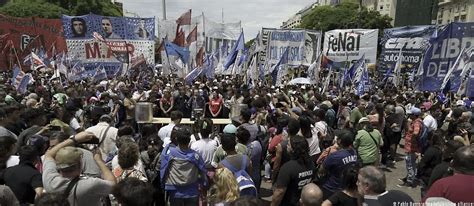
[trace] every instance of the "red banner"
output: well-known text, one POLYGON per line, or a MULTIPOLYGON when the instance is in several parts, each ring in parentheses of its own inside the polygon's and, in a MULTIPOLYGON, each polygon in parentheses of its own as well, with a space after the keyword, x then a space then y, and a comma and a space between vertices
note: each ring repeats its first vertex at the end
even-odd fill
MULTIPOLYGON (((0 42, 0 70, 4 70, 11 69, 13 64, 22 64, 25 57, 34 49, 38 50, 43 49, 47 54, 48 58, 52 58, 55 55, 62 52, 66 52, 66 44, 63 33, 62 21, 59 19, 45 19, 36 17, 22 18, 13 17, 2 15, 0 15, 0 34, 3 38, 0 42)), ((22 68, 26 70, 28 68, 22 68)))

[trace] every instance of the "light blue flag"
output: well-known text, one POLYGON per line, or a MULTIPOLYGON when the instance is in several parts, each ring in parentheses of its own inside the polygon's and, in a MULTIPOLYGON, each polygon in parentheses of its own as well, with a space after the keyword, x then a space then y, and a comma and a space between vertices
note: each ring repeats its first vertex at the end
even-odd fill
POLYGON ((165 41, 165 51, 167 55, 176 56, 177 56, 181 59, 183 63, 187 64, 189 59, 190 53, 189 49, 184 47, 181 47, 173 43, 166 40, 165 41))
POLYGON ((242 31, 237 41, 234 45, 231 51, 227 57, 225 62, 224 65, 224 71, 226 71, 231 65, 235 63, 236 59, 237 56, 239 51, 244 49, 244 45, 245 43, 244 39, 244 35, 243 31, 242 31))

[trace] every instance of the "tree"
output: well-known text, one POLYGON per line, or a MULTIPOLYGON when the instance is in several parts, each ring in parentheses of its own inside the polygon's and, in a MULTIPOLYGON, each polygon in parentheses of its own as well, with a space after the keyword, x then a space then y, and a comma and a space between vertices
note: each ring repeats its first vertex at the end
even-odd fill
POLYGON ((22 17, 37 16, 45 18, 60 18, 62 14, 75 16, 79 15, 83 15, 91 13, 107 16, 122 16, 121 8, 114 4, 109 0, 16 0, 12 0, 0 8, 0 13, 12 16, 18 17, 22 17))
POLYGON ((335 6, 322 6, 314 8, 309 14, 304 16, 299 27, 303 28, 323 31, 327 31, 335 29, 348 29, 352 28, 371 29, 378 29, 391 28, 390 20, 392 19, 386 15, 382 16, 379 12, 370 10, 370 11, 365 8, 361 10, 359 8, 359 4, 354 1, 345 1, 335 6))
POLYGON ((45 18, 59 18, 62 14, 67 13, 67 10, 58 6, 57 5, 45 2, 37 1, 19 0, 11 1, 6 4, 0 8, 0 13, 5 14, 11 16, 20 17, 24 17, 39 16, 45 18))

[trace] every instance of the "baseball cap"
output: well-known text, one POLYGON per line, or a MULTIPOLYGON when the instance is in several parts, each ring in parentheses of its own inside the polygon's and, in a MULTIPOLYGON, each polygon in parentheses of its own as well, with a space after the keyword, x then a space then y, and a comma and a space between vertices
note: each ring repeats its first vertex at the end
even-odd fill
POLYGON ((79 164, 82 157, 82 151, 75 147, 68 146, 68 147, 61 148, 56 154, 55 158, 56 162, 56 165, 57 169, 63 169, 68 168, 77 164, 79 164))
POLYGON ((333 106, 331 102, 327 100, 325 101, 324 101, 320 104, 323 104, 329 107, 330 108, 334 107, 333 106))
POLYGON ((407 111, 407 114, 420 115, 421 114, 421 110, 420 109, 416 107, 412 107, 411 109, 407 111))
POLYGON ((363 117, 358 121, 359 125, 360 123, 369 122, 369 119, 367 117, 363 117))
POLYGON ((228 134, 235 134, 237 130, 237 127, 232 124, 229 124, 225 126, 223 130, 223 133, 228 134))
POLYGON ((456 101, 456 106, 465 106, 465 102, 463 100, 460 100, 456 101))

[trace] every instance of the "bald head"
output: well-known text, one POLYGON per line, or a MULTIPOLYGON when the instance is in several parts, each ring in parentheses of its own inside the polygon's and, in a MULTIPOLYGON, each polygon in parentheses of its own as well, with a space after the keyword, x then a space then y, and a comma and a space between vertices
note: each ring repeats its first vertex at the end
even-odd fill
POLYGON ((474 174, 474 145, 468 145, 470 146, 465 146, 456 150, 453 157, 452 165, 455 170, 460 173, 467 174, 471 175, 474 174))
POLYGON ((301 195, 300 201, 301 205, 306 206, 320 206, 322 202, 323 194, 321 190, 317 185, 313 183, 310 183, 305 186, 304 186, 302 190, 301 195))

